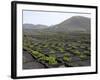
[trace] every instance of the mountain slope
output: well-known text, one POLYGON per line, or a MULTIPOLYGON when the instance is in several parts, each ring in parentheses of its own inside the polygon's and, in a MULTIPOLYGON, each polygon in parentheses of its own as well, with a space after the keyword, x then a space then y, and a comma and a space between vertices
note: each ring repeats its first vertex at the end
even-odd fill
POLYGON ((48 26, 42 25, 38 24, 40 25, 27 24, 23 24, 23 29, 41 29, 48 28, 48 26))
POLYGON ((56 25, 49 28, 47 29, 49 30, 53 31, 51 30, 60 31, 68 32, 79 31, 90 32, 90 19, 86 17, 79 16, 76 16, 72 17, 56 25))
POLYGON ((42 33, 42 34, 46 34, 50 33, 48 34, 59 32, 69 32, 67 33, 74 32, 81 32, 90 33, 90 29, 91 31, 90 26, 90 18, 79 16, 74 16, 70 18, 61 22, 61 23, 51 26, 40 25, 39 23, 39 25, 27 24, 23 24, 23 30, 26 32, 33 34, 37 34, 42 33))

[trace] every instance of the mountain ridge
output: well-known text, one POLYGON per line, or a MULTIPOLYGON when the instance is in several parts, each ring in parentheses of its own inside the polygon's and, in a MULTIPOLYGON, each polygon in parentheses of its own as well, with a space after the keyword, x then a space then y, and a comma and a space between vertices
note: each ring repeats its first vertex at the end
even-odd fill
POLYGON ((63 21, 62 22, 52 26, 51 27, 44 25, 38 24, 40 25, 35 25, 31 24, 30 26, 27 24, 23 24, 23 28, 25 29, 37 29, 41 30, 42 29, 44 31, 52 31, 59 32, 57 31, 64 32, 68 32, 79 31, 86 32, 90 33, 90 18, 81 16, 72 16, 72 17, 63 21), (33 25, 34 27, 35 28, 32 27, 33 25), (27 28, 25 28, 25 27, 26 27, 27 28), (30 27, 31 28, 29 28, 29 27, 30 27))

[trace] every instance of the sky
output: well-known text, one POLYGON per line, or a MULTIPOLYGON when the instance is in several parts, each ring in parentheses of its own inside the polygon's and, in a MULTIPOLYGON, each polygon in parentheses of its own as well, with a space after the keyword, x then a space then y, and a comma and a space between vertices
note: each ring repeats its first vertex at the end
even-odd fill
POLYGON ((61 12, 63 13, 57 12, 51 12, 37 11, 28 11, 24 10, 23 13, 23 24, 31 24, 38 25, 38 24, 50 26, 60 23, 65 20, 66 20, 71 17, 74 16, 80 16, 89 17, 89 19, 91 15, 90 14, 78 13, 72 13, 70 12, 66 13, 68 12, 65 13, 61 12))

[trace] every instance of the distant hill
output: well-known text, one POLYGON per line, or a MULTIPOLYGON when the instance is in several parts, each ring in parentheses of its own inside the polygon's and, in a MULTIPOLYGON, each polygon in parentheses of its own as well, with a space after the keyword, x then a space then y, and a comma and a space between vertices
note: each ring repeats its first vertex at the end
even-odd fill
POLYGON ((53 32, 51 33, 55 32, 53 33, 58 32, 69 32, 67 33, 72 32, 81 32, 90 33, 90 29, 91 31, 90 26, 90 18, 79 16, 74 16, 66 20, 62 21, 62 22, 52 26, 39 25, 27 24, 23 24, 23 28, 25 32, 30 32, 35 34, 36 33, 43 32, 41 33, 45 33, 48 32, 46 33, 50 32, 49 33, 53 32))
POLYGON ((79 16, 75 16, 73 17, 72 17, 60 23, 49 28, 48 27, 49 32, 50 30, 53 31, 51 30, 59 31, 70 32, 77 31, 90 32, 90 18, 79 16))
POLYGON ((38 24, 40 25, 27 24, 23 24, 23 29, 41 29, 48 28, 48 26, 42 25, 38 24))

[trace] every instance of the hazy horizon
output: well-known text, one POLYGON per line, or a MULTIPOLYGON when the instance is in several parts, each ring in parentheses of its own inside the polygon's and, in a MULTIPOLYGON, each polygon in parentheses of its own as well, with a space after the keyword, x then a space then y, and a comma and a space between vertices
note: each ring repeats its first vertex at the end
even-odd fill
POLYGON ((28 24, 39 25, 43 25, 50 26, 55 25, 62 22, 63 21, 68 19, 74 16, 81 16, 90 18, 92 16, 90 14, 86 14, 82 13, 84 14, 80 13, 82 14, 78 13, 77 14, 75 13, 69 13, 65 12, 67 13, 52 12, 46 12, 32 11, 23 11, 23 24, 28 24))

